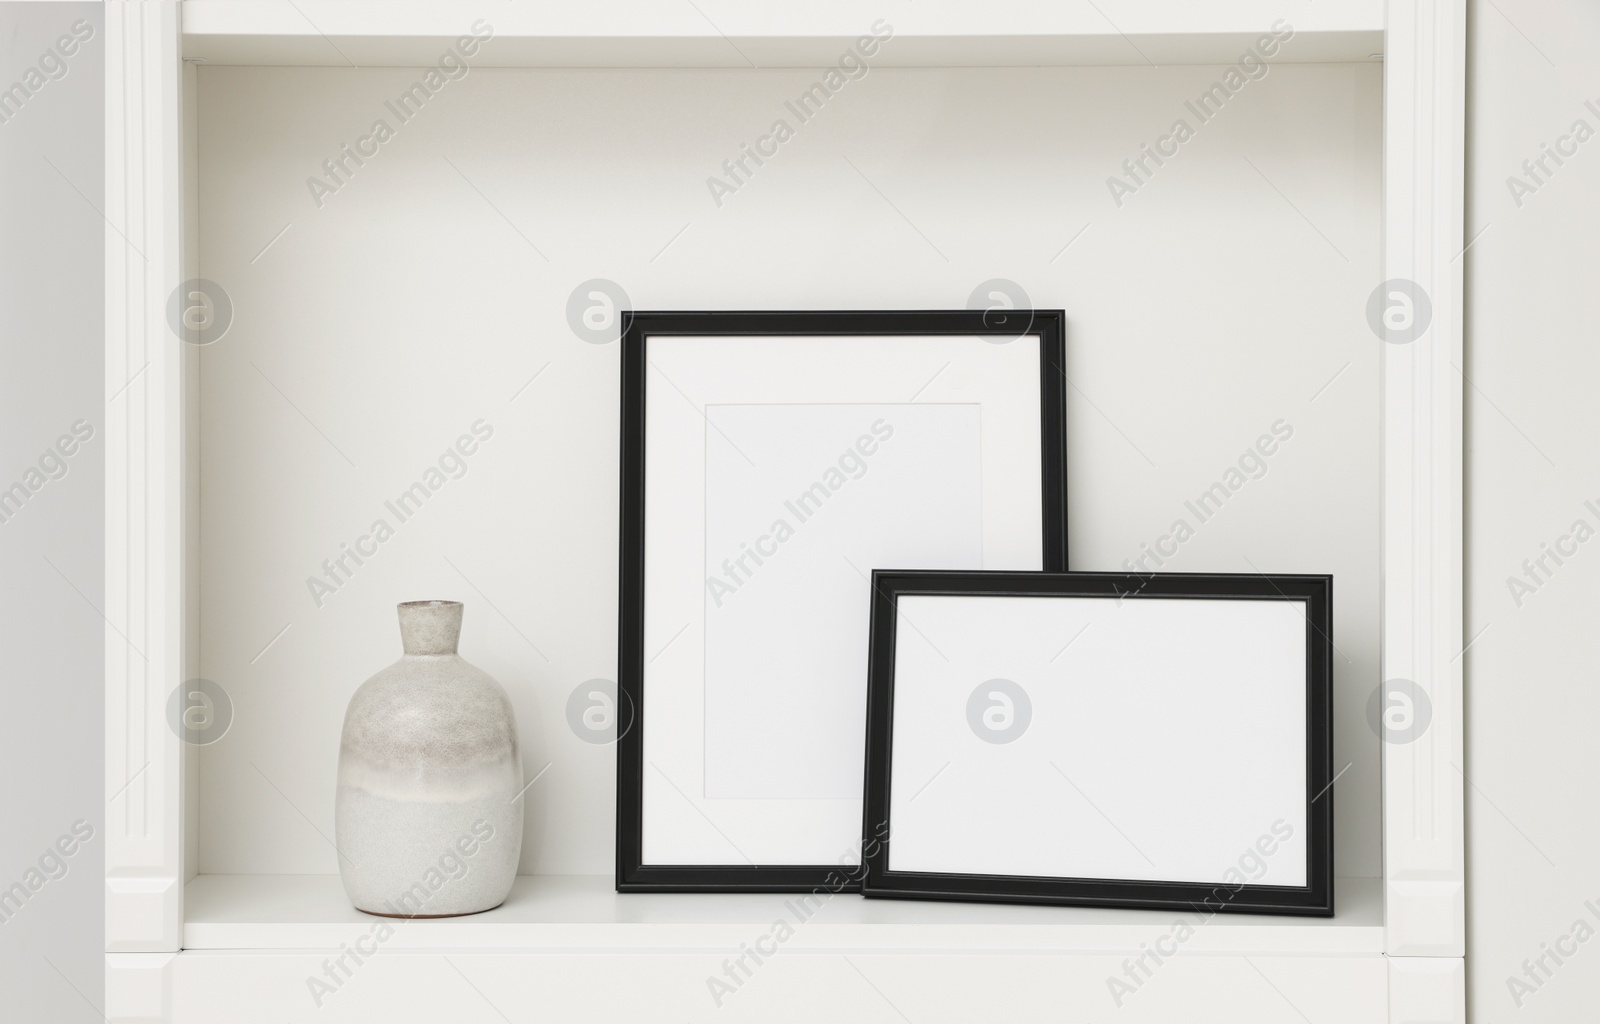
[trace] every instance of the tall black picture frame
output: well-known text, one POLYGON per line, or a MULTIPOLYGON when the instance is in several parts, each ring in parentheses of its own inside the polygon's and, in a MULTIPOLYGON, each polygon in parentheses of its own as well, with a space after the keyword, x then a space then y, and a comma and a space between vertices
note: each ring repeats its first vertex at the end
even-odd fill
MULTIPOLYGON (((623 315, 622 350, 619 626, 618 699, 631 713, 630 725, 618 740, 616 883, 618 891, 801 891, 826 886, 835 891, 859 891, 859 856, 842 855, 832 863, 650 863, 646 855, 644 808, 647 765, 646 742, 653 728, 667 728, 652 721, 647 665, 658 653, 645 646, 647 625, 646 543, 649 532, 647 486, 653 458, 647 412, 655 399, 695 406, 696 399, 653 363, 652 339, 738 338, 741 345, 779 344, 785 339, 930 339, 981 339, 981 345, 1038 344, 1037 374, 1030 384, 1038 399, 1040 570, 1065 570, 1067 545, 1065 430, 1064 313, 1055 310, 962 311, 742 312, 632 312, 623 315)), ((860 700, 866 701, 866 664, 860 666, 860 700)), ((841 375, 854 372, 847 357, 838 368, 841 375)), ((709 432, 714 426, 704 408, 698 409, 709 432)), ((862 565, 867 573, 880 566, 862 565)))

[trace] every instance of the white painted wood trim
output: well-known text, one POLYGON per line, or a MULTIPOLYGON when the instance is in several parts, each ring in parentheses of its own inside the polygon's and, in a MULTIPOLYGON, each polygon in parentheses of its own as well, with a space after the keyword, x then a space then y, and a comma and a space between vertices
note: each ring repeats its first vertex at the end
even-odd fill
POLYGON ((1382 672, 1384 680, 1407 679, 1417 683, 1431 707, 1431 724, 1411 742, 1384 744, 1384 848, 1388 950, 1391 956, 1463 957, 1464 953, 1463 679, 1463 308, 1465 64, 1465 0, 1390 0, 1385 80, 1385 277, 1418 282, 1432 301, 1432 325, 1414 342, 1385 344, 1384 384, 1383 611, 1382 672))
POLYGON ((1388 1013, 1390 1024, 1466 1024, 1465 959, 1450 957, 1388 957, 1389 986, 1388 1013))
MULTIPOLYGON (((1025 970, 1012 957, 952 954, 938 957, 783 953, 752 974, 732 993, 713 992, 706 979, 721 978, 730 950, 714 948, 661 955, 572 953, 555 956, 518 950, 414 952, 383 947, 362 965, 334 965, 343 950, 291 950, 262 955, 232 951, 178 954, 169 969, 176 998, 162 1024, 319 1024, 337 1022, 433 1024, 443 1021, 516 1022, 581 1021, 587 1024, 636 1024, 641 1021, 697 1021, 733 1024, 779 1020, 874 1022, 998 1021, 1013 1022, 1097 1021, 1106 1024, 1365 1024, 1384 1021, 1389 977, 1382 956, 1176 956, 1116 1005, 1106 979, 1123 977, 1128 954, 1031 957, 1025 970), (321 979, 326 988, 314 989, 307 979, 321 979)), ((373 925, 348 932, 349 941, 371 936, 373 925)))
POLYGON ((180 946, 182 910, 182 743, 163 718, 167 697, 183 678, 183 475, 181 423, 181 344, 166 324, 166 302, 181 280, 181 36, 175 1, 106 6, 105 314, 107 430, 105 618, 106 622, 106 949, 113 952, 175 952, 180 946))
POLYGON ((920 34, 978 38, 993 35, 1202 35, 1225 33, 1258 33, 1280 18, 1294 22, 1297 32, 1382 30, 1382 0, 1346 0, 1341 4, 1308 6, 1291 17, 1279 0, 1230 0, 1224 3, 1196 4, 1188 0, 1097 0, 1095 5, 1062 4, 1054 0, 1004 0, 984 5, 945 0, 875 9, 852 0, 818 0, 802 5, 750 4, 740 0, 697 0, 696 5, 663 4, 655 0, 598 0, 590 4, 486 5, 453 0, 184 0, 185 34, 201 36, 343 38, 359 37, 446 38, 459 34, 461 24, 481 17, 497 23, 497 35, 637 38, 659 41, 689 36, 732 39, 850 37, 878 17, 903 21, 908 31, 920 34))
POLYGON ((878 19, 893 26, 895 42, 873 57, 875 66, 1129 65, 1232 62, 1279 18, 1294 23, 1295 41, 1276 61, 1360 61, 1382 46, 1383 0, 1341 0, 1336 4, 1286 5, 1279 0, 1234 0, 1211 4, 1177 0, 1099 0, 1092 4, 1039 0, 1004 0, 980 5, 954 0, 921 0, 914 4, 862 4, 853 0, 811 0, 804 4, 749 3, 744 0, 712 0, 675 4, 649 0, 596 0, 581 4, 470 4, 423 0, 184 0, 186 55, 217 64, 360 66, 431 64, 445 47, 479 18, 494 27, 494 41, 472 60, 476 66, 709 67, 825 67, 878 19))
POLYGON ((164 1024, 172 1020, 174 978, 178 957, 172 953, 113 953, 106 956, 105 985, 105 1018, 108 1024, 164 1024))

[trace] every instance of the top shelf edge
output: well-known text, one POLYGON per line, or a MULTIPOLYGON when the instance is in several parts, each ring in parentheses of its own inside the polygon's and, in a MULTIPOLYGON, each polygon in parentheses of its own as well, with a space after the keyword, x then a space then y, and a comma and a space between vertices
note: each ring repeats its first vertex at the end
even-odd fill
POLYGON ((556 8, 504 6, 487 9, 416 0, 298 0, 184 0, 180 7, 184 58, 208 64, 359 67, 432 65, 450 50, 472 50, 465 59, 477 67, 738 68, 826 67, 852 51, 869 65, 889 67, 1132 66, 1237 63, 1249 50, 1270 63, 1364 62, 1383 50, 1384 10, 1380 0, 1360 0, 1296 13, 1291 20, 1270 0, 1235 0, 1225 5, 1115 0, 1079 7, 1035 0, 1003 0, 979 6, 934 0, 879 16, 845 0, 815 0, 800 10, 709 0, 698 6, 658 5, 642 0, 608 0, 556 8))

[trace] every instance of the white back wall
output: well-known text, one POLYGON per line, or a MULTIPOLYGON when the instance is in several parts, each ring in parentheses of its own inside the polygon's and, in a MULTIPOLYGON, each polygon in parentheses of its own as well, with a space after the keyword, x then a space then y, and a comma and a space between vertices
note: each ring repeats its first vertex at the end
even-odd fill
POLYGON ((421 73, 402 69, 201 68, 199 79, 200 268, 234 303, 230 332, 200 353, 201 670, 233 696, 232 731, 202 753, 199 858, 203 873, 331 873, 334 777, 343 708, 356 685, 400 653, 393 604, 417 597, 457 598, 468 603, 461 652, 508 687, 516 706, 530 779, 523 872, 610 873, 613 864, 614 748, 582 740, 567 723, 568 696, 586 680, 615 677, 619 348, 582 340, 568 322, 568 297, 587 279, 615 281, 638 309, 963 308, 978 283, 1001 277, 1068 318, 1070 557, 1073 568, 1111 570, 1160 543, 1171 571, 1331 572, 1336 576, 1337 714, 1337 868, 1343 876, 1379 873, 1378 742, 1364 718, 1378 675, 1379 343, 1365 321, 1365 300, 1380 278, 1380 68, 1376 65, 1275 66, 1204 123, 1186 106, 1223 73, 1219 67, 870 71, 803 124, 785 107, 819 76, 805 71, 476 71, 445 86, 404 124, 388 107, 421 73), (494 433, 404 523, 387 507, 479 420, 494 433), (782 118, 795 133, 718 206, 706 181, 782 118), (1118 204, 1106 181, 1183 118, 1194 135, 1118 204), (319 606, 306 582, 382 518, 394 531, 319 606), (395 133, 318 204, 306 182, 382 118, 395 133), (1187 506, 1220 480, 1227 498, 1203 516, 1187 506), (1244 455, 1276 426, 1290 435, 1265 456, 1244 455))

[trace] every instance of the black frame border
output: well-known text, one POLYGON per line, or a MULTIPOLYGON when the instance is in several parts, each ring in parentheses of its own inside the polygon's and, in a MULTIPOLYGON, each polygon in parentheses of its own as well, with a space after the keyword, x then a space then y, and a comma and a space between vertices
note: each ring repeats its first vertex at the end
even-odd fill
POLYGON ((1065 571, 1067 554, 1064 310, 960 310, 956 311, 809 311, 623 312, 621 324, 621 451, 618 670, 619 704, 631 705, 632 717, 617 742, 616 889, 620 892, 736 892, 861 891, 861 865, 647 865, 642 860, 642 814, 644 710, 644 488, 647 451, 645 432, 647 338, 654 336, 717 335, 782 336, 833 335, 983 335, 1039 338, 1040 360, 1043 562, 1046 570, 1065 571))
POLYGON ((863 823, 865 866, 863 892, 867 897, 1066 905, 1317 916, 1334 915, 1332 680, 1333 676, 1332 577, 1328 575, 957 572, 875 570, 869 668, 868 751, 863 823), (1307 886, 1298 887, 1100 879, 888 871, 893 829, 889 811, 897 602, 901 595, 1113 597, 1140 600, 1179 598, 1305 601, 1307 643, 1306 798, 1307 886))

